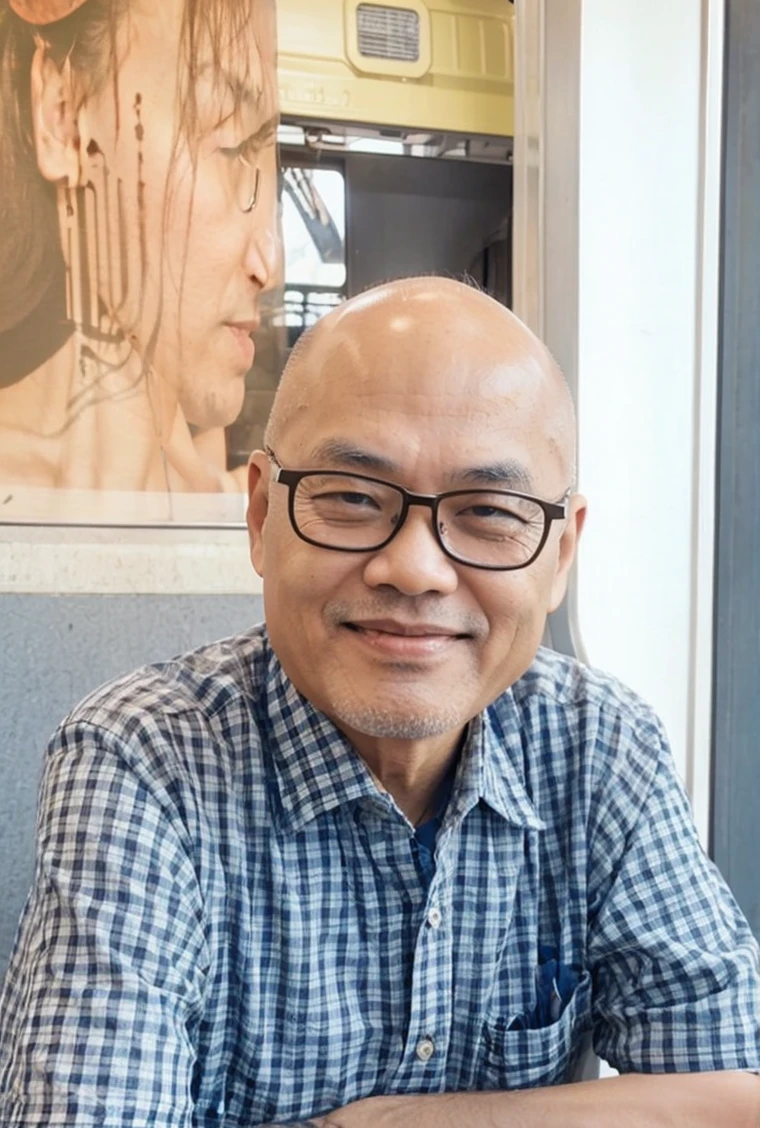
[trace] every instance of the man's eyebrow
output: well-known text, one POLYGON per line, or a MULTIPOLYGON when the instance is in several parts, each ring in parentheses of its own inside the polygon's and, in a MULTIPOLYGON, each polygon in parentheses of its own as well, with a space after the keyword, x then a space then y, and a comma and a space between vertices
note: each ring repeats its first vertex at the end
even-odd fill
POLYGON ((450 475, 450 479, 469 484, 512 489, 529 493, 533 491, 534 487, 532 476, 526 467, 517 460, 505 459, 498 462, 454 472, 450 475))
POLYGON ((397 474, 401 472, 401 466, 384 456, 357 446, 350 442, 339 439, 330 439, 320 444, 311 451, 310 460, 315 465, 322 463, 335 468, 348 468, 377 473, 386 473, 397 474))
MULTIPOLYGON (((402 467, 386 456, 361 448, 350 442, 339 439, 329 439, 319 445, 311 451, 310 460, 314 465, 323 464, 336 468, 350 468, 362 472, 399 475, 403 473, 402 467)), ((530 493, 534 487, 533 479, 525 466, 517 460, 506 459, 498 462, 461 470, 450 471, 447 477, 449 488, 459 488, 463 485, 492 486, 530 493)))

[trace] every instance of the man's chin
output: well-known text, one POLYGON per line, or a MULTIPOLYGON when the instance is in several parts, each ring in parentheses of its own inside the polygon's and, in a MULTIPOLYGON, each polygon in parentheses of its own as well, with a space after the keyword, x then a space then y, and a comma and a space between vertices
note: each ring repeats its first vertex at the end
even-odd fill
POLYGON ((464 723, 460 710, 423 707, 401 709, 389 702, 386 706, 380 702, 371 704, 354 701, 331 701, 330 714, 335 723, 350 737, 354 734, 379 739, 418 741, 438 737, 461 728, 464 723))

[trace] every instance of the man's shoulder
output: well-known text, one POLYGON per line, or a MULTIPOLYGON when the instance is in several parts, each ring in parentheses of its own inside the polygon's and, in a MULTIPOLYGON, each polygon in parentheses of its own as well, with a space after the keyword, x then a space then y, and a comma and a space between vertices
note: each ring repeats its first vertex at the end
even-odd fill
POLYGON ((62 722, 61 728, 70 729, 82 725, 103 730, 116 737, 127 738, 137 729, 155 730, 183 723, 197 729, 212 726, 215 719, 231 713, 250 714, 264 683, 268 652, 265 629, 259 626, 241 634, 216 641, 166 661, 150 664, 102 685, 82 700, 62 722))
POLYGON ((585 823, 590 827, 598 816, 603 821, 611 805, 625 807, 626 817, 633 821, 644 806, 651 789, 662 771, 669 782, 673 777, 673 764, 668 741, 658 715, 640 696, 616 678, 565 655, 541 648, 526 673, 494 705, 496 713, 492 727, 505 734, 506 741, 523 754, 517 760, 525 774, 526 784, 541 817, 561 834, 573 812, 583 810, 585 823))
POLYGON ((87 794, 97 811, 113 811, 122 841, 152 841, 153 834, 180 836, 193 856, 208 860, 205 850, 215 851, 233 821, 268 826, 269 804, 265 707, 271 652, 265 632, 260 628, 213 643, 165 662, 146 666, 100 687, 79 703, 57 728, 48 745, 44 762, 42 805, 48 820, 72 818, 87 794))
POLYGON ((529 669, 512 686, 511 693, 518 706, 540 697, 558 711, 600 713, 629 719, 632 723, 659 726, 659 721, 651 706, 634 691, 614 676, 585 664, 576 658, 562 654, 545 647, 541 647, 529 669))
POLYGON ((538 652, 528 668, 513 686, 515 693, 539 693, 556 699, 558 704, 575 705, 582 702, 604 705, 618 705, 623 708, 648 708, 643 698, 610 673, 595 668, 568 654, 561 654, 547 646, 539 646, 538 652))

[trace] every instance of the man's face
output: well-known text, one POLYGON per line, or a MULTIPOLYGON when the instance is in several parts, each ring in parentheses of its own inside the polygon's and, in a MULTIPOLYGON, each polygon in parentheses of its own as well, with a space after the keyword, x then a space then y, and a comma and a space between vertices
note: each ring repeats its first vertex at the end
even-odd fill
POLYGON ((178 400, 188 421, 203 428, 233 422, 242 407, 245 375, 254 360, 250 335, 257 325, 259 296, 275 268, 277 252, 275 131, 277 114, 274 7, 268 0, 256 0, 247 34, 238 36, 232 45, 223 37, 221 67, 212 64, 211 46, 200 42, 193 72, 187 67, 179 41, 184 0, 164 0, 159 4, 133 2, 120 30, 120 62, 116 84, 107 79, 100 94, 85 102, 78 117, 89 178, 97 190, 99 249, 98 274, 102 306, 115 314, 158 379, 158 391, 178 400), (197 121, 181 121, 182 85, 193 84, 197 121), (247 211, 258 168, 258 204, 247 211))
MULTIPOLYGON (((547 612, 560 602, 581 516, 554 525, 541 556, 528 568, 510 572, 479 571, 446 558, 433 535, 429 510, 413 507, 399 533, 383 550, 353 555, 311 546, 298 538, 289 524, 286 486, 270 483, 266 456, 257 454, 252 464, 251 536, 254 565, 263 576, 266 619, 275 652, 298 690, 349 734, 419 739, 457 730, 525 672, 540 642, 547 612)), ((274 453, 286 469, 327 468, 374 475, 424 494, 472 487, 474 470, 510 461, 525 470, 532 494, 553 502, 562 498, 569 486, 568 468, 551 431, 556 413, 550 387, 532 385, 518 367, 484 367, 477 325, 469 332, 438 326, 429 337, 401 317, 358 349, 337 345, 322 362, 326 379, 304 409, 285 428, 274 453)), ((514 489, 514 480, 495 484, 514 489)))

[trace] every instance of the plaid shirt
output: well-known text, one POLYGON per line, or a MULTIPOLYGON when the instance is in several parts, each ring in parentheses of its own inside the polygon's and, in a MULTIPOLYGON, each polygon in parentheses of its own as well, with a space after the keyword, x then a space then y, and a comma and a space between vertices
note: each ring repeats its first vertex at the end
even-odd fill
POLYGON ((543 650, 530 670, 472 724, 437 841, 435 872, 427 882, 411 847, 414 830, 341 734, 297 693, 276 662, 263 627, 137 674, 94 693, 65 721, 50 745, 41 793, 36 876, 0 1002, 0 1121, 5 1128, 63 1125, 248 1126, 313 1116, 371 1094, 500 1089, 555 1084, 566 1078, 588 1031, 598 1053, 622 1071, 691 1071, 760 1067, 760 981, 757 946, 725 885, 699 847, 660 724, 646 706, 616 682, 543 650))

